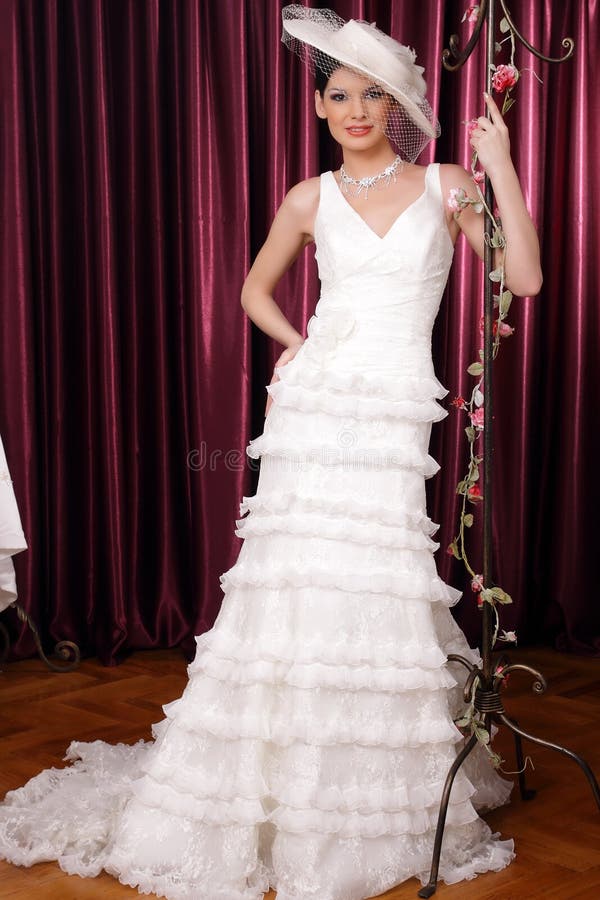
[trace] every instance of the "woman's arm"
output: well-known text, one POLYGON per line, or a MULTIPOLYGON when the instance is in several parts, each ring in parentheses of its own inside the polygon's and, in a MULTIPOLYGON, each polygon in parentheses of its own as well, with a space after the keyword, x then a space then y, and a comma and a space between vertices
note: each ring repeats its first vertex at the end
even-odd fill
MULTIPOLYGON (((492 120, 481 117, 471 135, 471 144, 477 152, 479 161, 489 176, 493 189, 507 243, 505 262, 505 286, 518 296, 532 296, 540 292, 543 279, 540 262, 540 251, 537 233, 526 206, 516 171, 511 159, 508 129, 494 100, 486 95, 486 100, 492 116, 492 120)), ((457 216, 458 226, 481 258, 484 252, 483 217, 469 206, 457 216)), ((463 187, 469 197, 476 198, 471 175, 460 166, 442 166, 445 171, 442 180, 444 191, 447 198, 450 187, 463 187)), ((501 253, 498 249, 495 253, 495 265, 499 265, 501 253)))
POLYGON ((274 299, 273 294, 276 285, 295 260, 303 248, 313 240, 312 230, 319 198, 319 178, 311 178, 297 185, 288 192, 274 219, 266 241, 259 252, 245 280, 241 294, 241 305, 251 320, 268 335, 288 348, 301 344, 304 339, 288 321, 274 299))

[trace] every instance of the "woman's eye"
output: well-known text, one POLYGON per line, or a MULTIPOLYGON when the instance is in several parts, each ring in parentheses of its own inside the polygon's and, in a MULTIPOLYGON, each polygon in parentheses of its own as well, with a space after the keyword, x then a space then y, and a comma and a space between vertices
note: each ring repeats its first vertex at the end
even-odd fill
POLYGON ((380 99, 384 97, 384 92, 379 89, 374 89, 367 91, 365 95, 366 99, 380 99))
POLYGON ((342 93, 336 93, 331 95, 330 94, 330 98, 335 101, 338 102, 342 101, 346 99, 346 95, 342 93))

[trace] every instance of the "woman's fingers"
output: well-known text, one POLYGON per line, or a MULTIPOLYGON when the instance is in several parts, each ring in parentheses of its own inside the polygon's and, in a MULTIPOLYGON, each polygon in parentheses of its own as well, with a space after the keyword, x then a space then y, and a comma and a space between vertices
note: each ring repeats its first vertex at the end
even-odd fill
POLYGON ((492 118, 492 122, 496 125, 505 125, 503 117, 496 103, 492 97, 484 92, 484 97, 492 118))
MULTIPOLYGON (((270 383, 272 384, 280 379, 276 372, 275 369, 284 365, 293 359, 302 344, 300 342, 299 344, 285 349, 275 363, 272 377, 270 383)), ((266 416, 273 401, 271 396, 267 391, 267 398, 265 410, 265 416, 266 416)))
MULTIPOLYGON (((267 390, 267 397, 265 409, 265 416, 267 415, 273 400, 273 399, 267 390)), ((279 380, 279 377, 274 371, 270 383, 272 386, 275 382, 279 380)))

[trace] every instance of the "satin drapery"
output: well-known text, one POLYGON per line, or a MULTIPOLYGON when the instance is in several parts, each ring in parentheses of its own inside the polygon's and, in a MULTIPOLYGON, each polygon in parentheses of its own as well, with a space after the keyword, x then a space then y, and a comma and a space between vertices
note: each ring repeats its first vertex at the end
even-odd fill
MULTIPOLYGON (((256 475, 243 447, 261 428, 269 371, 281 349, 251 326, 239 306, 239 288, 285 191, 296 182, 336 164, 337 155, 313 114, 311 78, 280 43, 280 2, 128 0, 5 0, 0 6, 2 85, 2 330, 0 425, 30 550, 16 559, 20 598, 39 622, 45 639, 72 639, 110 664, 131 648, 185 645, 214 622, 222 597, 217 576, 233 563, 241 542, 232 534, 241 496, 253 492, 256 475)), ((515 301, 510 318, 517 332, 504 342, 496 368, 495 528, 497 581, 514 596, 515 604, 503 611, 502 628, 516 628, 522 641, 552 638, 564 649, 599 652, 600 624, 589 565, 596 548, 598 429, 594 413, 598 367, 598 222, 591 209, 600 176, 593 152, 598 140, 596 54, 599 36, 597 4, 536 0, 513 11, 527 39, 554 56, 567 33, 576 41, 575 59, 561 65, 541 64, 520 47, 516 54, 523 73, 509 117, 513 155, 541 240, 545 281, 539 298, 515 301)), ((452 30, 468 36, 463 2, 330 2, 341 16, 366 18, 415 48, 444 131, 419 159, 469 163, 464 121, 483 112, 483 46, 457 75, 442 71, 439 58, 452 30)), ((481 265, 461 239, 434 337, 437 374, 453 395, 468 390, 466 368, 480 345, 481 265)), ((431 516, 441 524, 442 549, 453 535, 457 509, 454 487, 464 468, 463 418, 454 413, 434 430, 432 450, 443 469, 430 486, 431 516)), ((278 287, 277 301, 302 333, 319 291, 310 248, 278 287)), ((437 556, 442 576, 467 591, 455 614, 475 643, 480 620, 463 572, 441 550, 437 556)), ((16 638, 15 656, 31 653, 32 640, 25 631, 16 638)))

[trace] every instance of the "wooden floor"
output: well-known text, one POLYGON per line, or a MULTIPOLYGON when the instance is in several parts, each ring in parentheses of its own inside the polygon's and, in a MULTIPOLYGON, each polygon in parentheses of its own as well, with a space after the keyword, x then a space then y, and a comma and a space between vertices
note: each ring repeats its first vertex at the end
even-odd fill
MULTIPOLYGON (((132 742, 149 736, 150 724, 162 719, 161 705, 179 696, 186 682, 185 662, 179 652, 138 652, 118 668, 106 668, 89 659, 74 673, 59 675, 48 672, 37 659, 4 666, 0 678, 0 792, 16 787, 43 768, 59 765, 71 739, 132 742)), ((435 896, 441 900, 536 900, 598 900, 600 896, 600 816, 587 783, 576 764, 555 752, 526 744, 536 768, 528 782, 538 790, 535 800, 523 803, 515 792, 513 804, 488 816, 490 827, 515 840, 517 859, 501 873, 485 875, 453 886, 440 885, 435 896)), ((539 667, 549 681, 549 691, 541 699, 532 695, 528 678, 514 673, 504 695, 506 709, 527 730, 579 752, 600 775, 600 660, 560 655, 549 649, 514 651, 511 659, 539 667)), ((53 862, 25 870, 0 862, 0 897, 24 900, 83 900, 87 898, 133 898, 138 893, 105 875, 92 880, 66 876, 53 862)), ((419 884, 414 879, 382 895, 387 900, 415 899, 419 884)), ((503 732, 494 745, 506 760, 505 770, 515 770, 510 736, 503 732)), ((267 900, 274 900, 275 892, 268 893, 267 900)))

